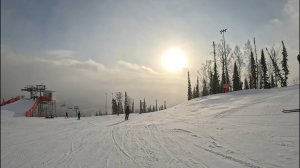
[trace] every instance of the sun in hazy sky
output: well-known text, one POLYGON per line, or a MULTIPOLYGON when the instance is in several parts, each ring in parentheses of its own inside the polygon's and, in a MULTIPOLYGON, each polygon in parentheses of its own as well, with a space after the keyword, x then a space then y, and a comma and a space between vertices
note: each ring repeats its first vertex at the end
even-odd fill
POLYGON ((162 56, 162 64, 165 69, 170 72, 177 72, 182 70, 183 69, 187 67, 187 62, 188 62, 186 53, 180 48, 170 48, 166 50, 162 56))

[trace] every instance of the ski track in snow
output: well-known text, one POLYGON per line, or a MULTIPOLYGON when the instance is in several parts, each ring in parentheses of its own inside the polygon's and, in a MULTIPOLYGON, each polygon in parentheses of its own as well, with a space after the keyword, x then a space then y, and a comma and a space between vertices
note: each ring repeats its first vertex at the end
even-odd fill
MULTIPOLYGON (((222 167, 226 168, 237 167, 262 168, 267 167, 299 167, 299 113, 281 113, 282 109, 297 108, 299 100, 298 95, 298 86, 279 89, 261 90, 252 90, 215 95, 189 101, 161 112, 141 114, 131 114, 129 120, 125 122, 122 114, 118 116, 84 117, 80 120, 73 118, 66 119, 62 118, 56 118, 49 120, 42 118, 32 118, 12 117, 8 108, 1 112, 1 167, 44 168, 59 168, 64 167, 73 168, 90 167, 121 168, 125 167, 136 168, 154 168, 158 167, 169 168, 201 168, 222 167)), ((17 107, 21 109, 22 102, 18 102, 17 107)))
POLYGON ((126 150, 121 147, 116 140, 114 134, 114 127, 111 131, 112 138, 115 146, 117 149, 129 159, 138 167, 139 167, 138 163, 136 162, 130 154, 129 155, 127 151, 126 153, 126 150))

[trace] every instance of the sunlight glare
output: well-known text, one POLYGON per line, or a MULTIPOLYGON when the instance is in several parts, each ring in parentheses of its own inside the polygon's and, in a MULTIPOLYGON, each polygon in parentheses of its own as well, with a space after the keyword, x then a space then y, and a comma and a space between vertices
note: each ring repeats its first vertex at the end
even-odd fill
POLYGON ((162 59, 162 63, 165 69, 171 72, 176 72, 181 70, 186 67, 187 67, 187 58, 185 52, 179 48, 169 48, 171 49, 167 49, 163 55, 162 59))

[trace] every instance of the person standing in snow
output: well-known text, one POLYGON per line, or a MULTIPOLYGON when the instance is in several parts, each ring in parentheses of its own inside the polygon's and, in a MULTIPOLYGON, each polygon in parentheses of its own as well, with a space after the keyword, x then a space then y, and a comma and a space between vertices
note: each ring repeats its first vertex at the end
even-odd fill
POLYGON ((68 118, 68 113, 66 111, 65 116, 65 118, 68 118))
POLYGON ((80 112, 79 110, 77 116, 78 114, 78 120, 80 120, 80 112))
POLYGON ((128 120, 130 111, 129 106, 127 106, 125 112, 125 120, 128 120))

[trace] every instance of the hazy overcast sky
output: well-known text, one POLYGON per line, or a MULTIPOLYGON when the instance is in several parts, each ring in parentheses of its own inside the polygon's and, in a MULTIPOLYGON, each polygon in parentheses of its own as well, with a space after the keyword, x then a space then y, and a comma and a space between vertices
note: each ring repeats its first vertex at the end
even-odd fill
POLYGON ((44 84, 50 89, 55 91, 57 102, 64 102, 68 105, 79 105, 81 109, 87 111, 104 110, 105 98, 105 93, 108 94, 108 106, 111 106, 111 92, 127 91, 129 95, 135 99, 136 108, 139 108, 139 100, 145 98, 148 105, 154 104, 156 97, 161 105, 165 99, 170 107, 187 99, 187 69, 193 75, 192 81, 193 85, 201 63, 212 58, 212 41, 219 42, 221 38, 220 30, 226 27, 225 41, 233 48, 238 44, 242 49, 248 39, 252 41, 255 36, 258 52, 263 48, 275 46, 279 51, 282 39, 285 43, 289 55, 290 81, 299 77, 299 65, 296 60, 299 50, 299 0, 174 0, 49 0, 1 0, 1 97, 6 99, 23 93, 19 90, 27 85, 44 84), (188 59, 188 68, 180 72, 172 73, 165 71, 161 63, 161 57, 165 50, 176 46, 186 52, 188 59))

